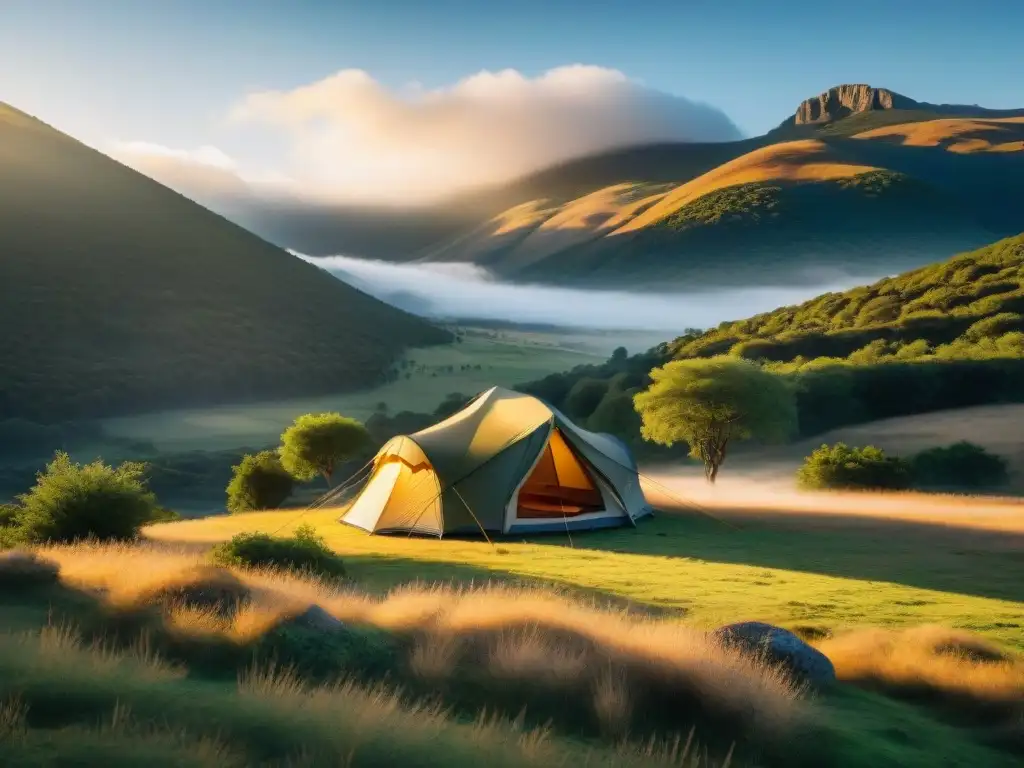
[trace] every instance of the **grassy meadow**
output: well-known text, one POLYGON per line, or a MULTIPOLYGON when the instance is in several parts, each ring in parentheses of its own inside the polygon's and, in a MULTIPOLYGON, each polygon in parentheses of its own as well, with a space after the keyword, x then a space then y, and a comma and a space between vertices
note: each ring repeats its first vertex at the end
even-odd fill
POLYGON ((1020 719, 1023 686, 1024 518, 1019 505, 954 498, 932 500, 925 515, 916 495, 811 500, 796 510, 701 499, 704 514, 677 508, 653 485, 648 493, 665 511, 634 528, 521 541, 432 540, 367 535, 336 522, 340 509, 257 513, 150 526, 141 544, 52 546, 0 557, 0 743, 15 765, 40 765, 45 757, 103 760, 108 765, 322 765, 433 765, 741 766, 1012 766, 1024 755, 1020 719), (349 578, 338 583, 288 573, 217 567, 209 562, 208 547, 242 530, 286 533, 299 523, 311 523, 345 562, 349 578), (772 621, 795 630, 833 659, 841 685, 813 691, 765 662, 722 646, 705 630, 744 618, 772 621), (314 604, 347 627, 339 636, 289 623, 314 604))
MULTIPOLYGON (((470 584, 493 581, 530 582, 654 608, 706 629, 738 620, 757 619, 818 634, 875 626, 898 628, 930 623, 971 630, 1024 652, 1024 503, 980 504, 972 515, 957 514, 957 504, 927 501, 932 516, 900 515, 900 508, 921 507, 925 497, 903 493, 885 518, 867 513, 874 503, 870 495, 838 512, 828 510, 836 502, 827 498, 802 510, 752 509, 749 501, 736 500, 734 508, 722 508, 705 499, 695 502, 702 510, 681 508, 640 522, 639 527, 564 536, 549 535, 491 545, 483 541, 372 536, 337 522, 342 509, 294 510, 219 517, 152 526, 145 535, 158 542, 207 546, 241 532, 288 533, 301 523, 313 524, 334 550, 341 554, 357 583, 377 592, 414 582, 470 584)), ((679 503, 650 486, 647 492, 666 506, 679 503)))
POLYGON ((283 430, 297 415, 334 409, 365 421, 383 401, 392 410, 431 412, 452 391, 471 395, 495 385, 509 386, 583 364, 602 363, 617 344, 616 338, 595 332, 551 332, 467 327, 460 330, 463 342, 408 350, 397 364, 398 379, 373 388, 335 395, 157 412, 104 420, 104 432, 117 439, 150 441, 160 451, 216 450, 275 444, 283 430))

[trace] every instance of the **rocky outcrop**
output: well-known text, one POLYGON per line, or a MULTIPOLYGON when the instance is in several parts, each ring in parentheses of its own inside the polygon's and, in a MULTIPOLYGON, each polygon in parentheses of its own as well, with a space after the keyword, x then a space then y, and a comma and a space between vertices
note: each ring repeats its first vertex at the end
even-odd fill
POLYGON ((784 667, 800 679, 817 686, 832 684, 836 678, 834 666, 826 656, 802 640, 792 632, 770 624, 752 621, 733 624, 719 628, 713 634, 723 645, 730 646, 765 659, 768 663, 784 667))
POLYGON ((808 99, 801 103, 795 114, 796 125, 829 122, 834 121, 855 113, 878 110, 895 109, 912 109, 920 105, 913 100, 883 88, 876 88, 863 84, 845 84, 832 88, 816 97, 808 99))

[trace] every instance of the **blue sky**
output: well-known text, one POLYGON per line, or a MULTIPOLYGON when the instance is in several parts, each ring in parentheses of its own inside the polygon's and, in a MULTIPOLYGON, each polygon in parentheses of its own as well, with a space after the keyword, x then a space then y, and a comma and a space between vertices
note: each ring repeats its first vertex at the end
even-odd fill
POLYGON ((924 101, 977 103, 989 107, 1024 107, 1024 3, 1015 1, 863 0, 857 3, 651 0, 626 2, 440 0, 359 2, 171 0, 0 0, 0 101, 7 101, 96 146, 114 140, 152 142, 172 147, 231 144, 238 153, 261 145, 255 136, 239 136, 223 123, 226 112, 247 93, 270 89, 286 90, 317 81, 341 69, 362 69, 384 87, 397 89, 415 81, 428 89, 446 86, 482 70, 513 68, 529 78, 559 66, 582 63, 618 70, 647 87, 719 106, 747 136, 762 133, 790 114, 800 100, 841 82, 869 82, 924 101))

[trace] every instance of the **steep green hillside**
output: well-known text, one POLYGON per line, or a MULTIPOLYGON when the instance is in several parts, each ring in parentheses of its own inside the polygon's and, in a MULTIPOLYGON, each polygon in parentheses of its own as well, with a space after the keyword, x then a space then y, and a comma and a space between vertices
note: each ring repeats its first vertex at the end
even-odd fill
POLYGON ((1024 402, 1024 233, 933 265, 842 293, 829 293, 795 307, 787 307, 705 331, 695 329, 669 343, 632 357, 620 353, 601 366, 584 366, 522 385, 519 389, 541 396, 593 430, 611 432, 647 451, 639 436, 639 420, 632 408, 632 395, 649 384, 648 371, 671 359, 734 354, 760 361, 790 381, 797 395, 800 434, 812 435, 841 426, 892 417, 999 402, 1024 402))
POLYGON ((795 358, 845 357, 872 344, 883 343, 903 360, 934 353, 951 357, 991 356, 1005 335, 1024 331, 1024 235, 1019 235, 939 263, 841 293, 828 293, 794 307, 785 307, 737 322, 727 323, 694 339, 684 337, 671 345, 672 354, 679 357, 706 356, 730 351, 750 358, 792 362, 795 358), (955 350, 941 345, 955 344, 955 350))
POLYGON ((0 340, 0 419, 15 417, 50 422, 181 405, 297 395, 356 388, 376 383, 404 347, 444 342, 449 335, 356 290, 179 195, 12 108, 0 105, 0 340))

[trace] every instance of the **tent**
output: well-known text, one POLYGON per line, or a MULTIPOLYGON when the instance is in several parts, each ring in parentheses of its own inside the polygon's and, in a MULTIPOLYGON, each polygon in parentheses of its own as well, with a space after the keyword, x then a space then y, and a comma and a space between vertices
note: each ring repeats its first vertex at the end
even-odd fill
POLYGON ((625 445, 613 436, 581 430, 558 411, 533 396, 494 387, 476 397, 464 409, 437 424, 413 434, 393 438, 376 454, 367 482, 340 521, 373 533, 405 532, 438 536, 482 531, 507 534, 591 529, 627 524, 652 511, 641 491, 636 463, 625 445))

